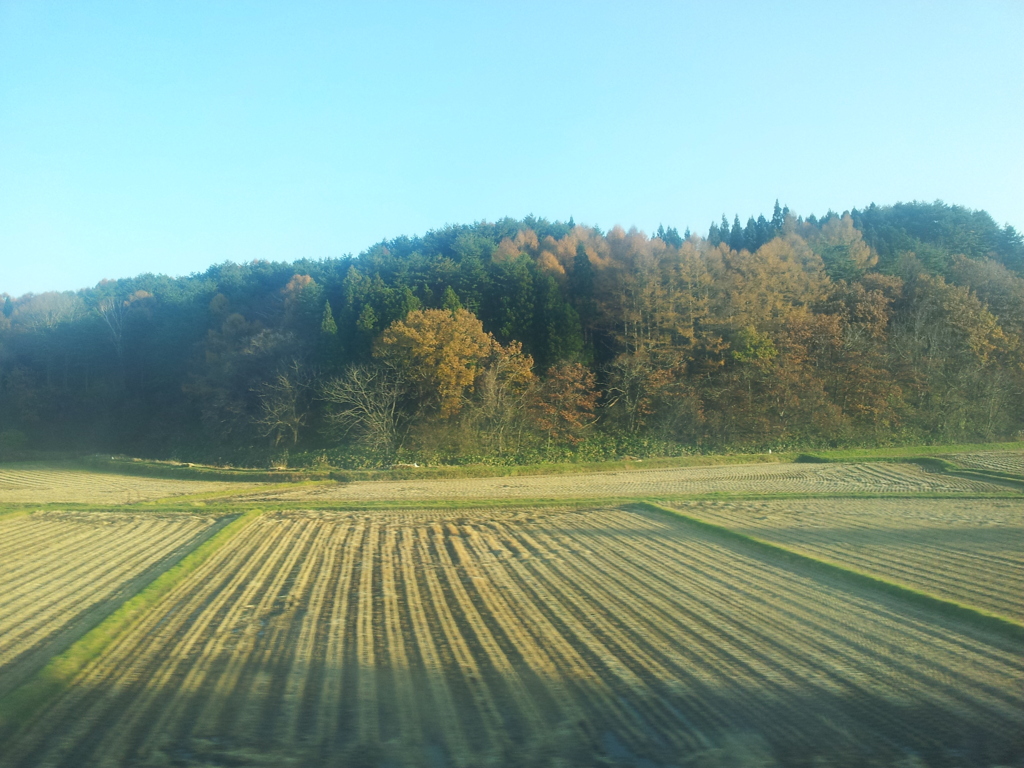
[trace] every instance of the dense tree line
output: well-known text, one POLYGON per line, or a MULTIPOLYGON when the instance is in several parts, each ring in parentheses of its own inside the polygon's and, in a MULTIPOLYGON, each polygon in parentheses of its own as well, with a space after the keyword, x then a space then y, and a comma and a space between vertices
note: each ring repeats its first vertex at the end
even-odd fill
POLYGON ((379 243, 357 257, 289 263, 222 264, 185 278, 150 275, 102 283, 86 291, 0 297, 0 451, 9 456, 33 450, 84 450, 241 462, 276 460, 378 463, 401 457, 502 460, 677 451, 1020 437, 1024 424, 1024 243, 1012 227, 999 228, 986 213, 938 203, 901 204, 800 219, 776 203, 771 216, 712 223, 706 237, 660 225, 655 235, 532 218, 459 226, 379 243))

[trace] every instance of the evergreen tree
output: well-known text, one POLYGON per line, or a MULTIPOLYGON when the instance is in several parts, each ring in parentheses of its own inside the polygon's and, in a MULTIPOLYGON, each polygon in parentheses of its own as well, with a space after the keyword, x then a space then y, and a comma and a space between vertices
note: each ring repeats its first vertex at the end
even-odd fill
POLYGON ((597 303, 595 297, 595 271, 583 244, 578 243, 573 263, 573 270, 569 277, 570 300, 582 325, 585 345, 591 346, 593 342, 593 330, 597 317, 597 303))
POLYGON ((729 246, 732 250, 739 251, 745 249, 745 236, 737 214, 734 218, 734 220, 729 237, 729 246))
POLYGON ((773 237, 781 234, 782 232, 785 214, 788 213, 788 208, 784 211, 780 208, 778 199, 776 199, 773 211, 773 215, 770 224, 771 229, 773 233, 773 237))
POLYGON ((565 300, 557 282, 551 275, 541 275, 536 278, 537 297, 536 302, 537 310, 533 334, 535 341, 533 345, 535 361, 541 371, 559 363, 580 361, 583 355, 585 345, 579 315, 565 300))
POLYGON ((329 301, 325 301, 320 330, 322 334, 330 336, 336 336, 338 331, 337 325, 334 318, 331 306, 329 301))
POLYGON ((454 313, 463 308, 461 303, 456 293, 451 286, 447 286, 444 293, 442 305, 442 308, 454 313))
POLYGON ((682 244, 683 240, 679 235, 678 230, 674 227, 668 227, 660 238, 668 245, 675 248, 679 248, 682 244))
POLYGON ((743 233, 745 247, 752 252, 756 251, 760 245, 756 220, 752 216, 749 217, 743 233))
POLYGON ((771 226, 764 216, 760 215, 757 221, 757 248, 761 248, 760 247, 774 238, 774 234, 771 226))
POLYGON ((595 271, 583 244, 579 242, 577 246, 573 264, 573 270, 570 276, 570 287, 574 300, 589 300, 593 298, 595 281, 595 271))
POLYGON ((718 224, 714 222, 712 222, 709 228, 707 239, 712 246, 717 246, 722 242, 722 238, 718 224))

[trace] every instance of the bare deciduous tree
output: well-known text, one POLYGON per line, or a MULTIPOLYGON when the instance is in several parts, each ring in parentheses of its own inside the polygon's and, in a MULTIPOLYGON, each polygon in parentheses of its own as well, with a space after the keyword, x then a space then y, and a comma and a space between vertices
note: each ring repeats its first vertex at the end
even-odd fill
POLYGON ((336 407, 329 410, 327 416, 328 425, 341 434, 355 433, 368 448, 377 451, 392 451, 399 446, 400 429, 402 424, 401 400, 406 388, 405 382, 394 369, 380 365, 356 365, 350 367, 340 376, 329 380, 320 387, 320 398, 336 407))
POLYGON ((262 435, 273 438, 275 446, 280 444, 285 438, 290 437, 293 445, 297 444, 301 428, 305 426, 308 414, 308 401, 313 381, 316 377, 314 372, 305 367, 298 361, 293 360, 287 368, 279 372, 273 380, 264 383, 255 389, 260 401, 260 413, 255 421, 262 435))

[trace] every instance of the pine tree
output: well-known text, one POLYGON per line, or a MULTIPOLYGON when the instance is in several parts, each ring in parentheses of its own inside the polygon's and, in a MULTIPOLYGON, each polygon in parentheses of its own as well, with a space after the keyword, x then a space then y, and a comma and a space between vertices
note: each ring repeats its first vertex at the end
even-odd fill
POLYGON ((572 272, 569 277, 570 301, 582 324, 585 344, 589 346, 593 341, 593 329, 597 316, 597 303, 595 297, 595 285, 596 273, 583 244, 579 242, 574 260, 572 272))
POLYGON ((447 286, 444 293, 442 305, 442 308, 454 313, 463 308, 457 294, 451 286, 447 286))
POLYGON ((573 269, 570 279, 570 285, 574 299, 579 300, 591 300, 594 294, 595 271, 583 244, 578 243, 573 264, 573 269))
POLYGON ((780 208, 778 199, 776 199, 770 225, 775 237, 781 234, 783 228, 785 212, 780 208))
POLYGON ((739 251, 745 249, 745 239, 742 226, 737 214, 734 218, 734 220, 729 237, 729 246, 732 250, 739 251))
POLYGON ((321 333, 331 336, 336 336, 338 331, 338 330, 329 301, 325 301, 321 325, 321 333))
POLYGON ((752 252, 756 251, 760 244, 758 236, 757 224, 753 216, 749 217, 743 233, 744 239, 744 245, 748 250, 752 252))
POLYGON ((760 215, 757 221, 757 248, 761 248, 760 247, 774 238, 774 234, 771 226, 764 216, 760 215))

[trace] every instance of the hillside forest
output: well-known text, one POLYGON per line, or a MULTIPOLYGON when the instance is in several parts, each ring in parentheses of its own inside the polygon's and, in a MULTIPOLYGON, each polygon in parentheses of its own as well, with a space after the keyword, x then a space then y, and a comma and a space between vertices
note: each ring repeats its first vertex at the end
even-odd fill
POLYGON ((475 223, 382 242, 353 258, 220 264, 185 278, 146 274, 81 290, 0 297, 0 460, 55 452, 97 452, 258 466, 381 466, 399 461, 512 463, 725 451, 1021 438, 1024 427, 1024 240, 1011 226, 999 227, 986 212, 936 202, 901 204, 802 218, 776 204, 771 215, 715 222, 704 235, 660 226, 653 235, 535 218, 475 223))

